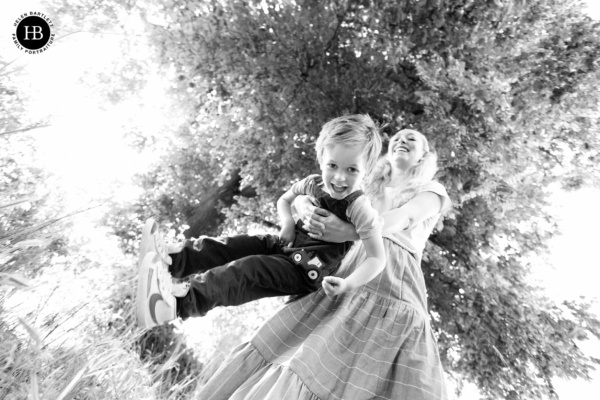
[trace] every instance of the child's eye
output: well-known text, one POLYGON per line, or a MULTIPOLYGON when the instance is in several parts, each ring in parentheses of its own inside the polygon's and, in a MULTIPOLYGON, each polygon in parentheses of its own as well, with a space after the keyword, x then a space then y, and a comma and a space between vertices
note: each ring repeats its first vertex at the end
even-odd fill
POLYGON ((337 167, 337 165, 332 163, 328 163, 327 166, 332 169, 338 168, 337 167))
POLYGON ((357 173, 360 171, 357 168, 351 167, 347 169, 349 170, 348 171, 352 173, 357 173))

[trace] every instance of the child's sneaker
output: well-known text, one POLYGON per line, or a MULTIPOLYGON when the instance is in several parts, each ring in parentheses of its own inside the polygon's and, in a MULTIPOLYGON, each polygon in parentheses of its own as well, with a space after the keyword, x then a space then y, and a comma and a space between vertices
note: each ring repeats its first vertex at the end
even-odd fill
POLYGON ((138 267, 139 268, 147 253, 153 252, 159 255, 161 260, 168 265, 171 265, 172 261, 170 256, 168 255, 167 248, 162 235, 159 229, 159 224, 152 218, 146 219, 146 221, 142 231, 142 235, 139 248, 138 267))
POLYGON ((153 252, 148 252, 142 261, 138 274, 138 295, 136 301, 136 313, 138 324, 141 328, 149 328, 164 324, 177 318, 176 313, 176 300, 171 291, 172 287, 171 276, 166 270, 167 266, 163 263, 158 255, 153 252))

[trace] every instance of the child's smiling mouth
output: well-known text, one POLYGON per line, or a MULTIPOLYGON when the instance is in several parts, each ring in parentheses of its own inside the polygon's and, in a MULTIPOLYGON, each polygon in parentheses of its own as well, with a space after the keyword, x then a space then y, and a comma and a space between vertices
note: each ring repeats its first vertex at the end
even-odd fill
POLYGON ((346 191, 347 187, 348 186, 339 186, 332 183, 331 186, 334 191, 334 192, 338 193, 342 193, 346 191))

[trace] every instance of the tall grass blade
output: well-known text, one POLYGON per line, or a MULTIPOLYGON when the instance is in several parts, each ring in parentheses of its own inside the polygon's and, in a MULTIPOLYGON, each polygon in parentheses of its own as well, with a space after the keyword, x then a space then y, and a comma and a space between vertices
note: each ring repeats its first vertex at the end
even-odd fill
POLYGON ((0 273, 0 286, 12 286, 18 288, 28 288, 30 285, 29 280, 22 276, 17 274, 0 273))
POLYGON ((80 369, 71 380, 68 385, 67 385, 56 399, 57 400, 63 400, 69 393, 77 384, 81 379, 87 368, 87 364, 81 370, 80 369))
POLYGON ((35 344, 36 351, 40 351, 42 342, 36 330, 32 327, 24 320, 22 318, 18 317, 19 322, 23 325, 32 339, 34 340, 35 344))
POLYGON ((30 371, 30 391, 31 399, 34 400, 40 400, 39 392, 39 388, 37 380, 37 376, 35 372, 34 370, 30 371))

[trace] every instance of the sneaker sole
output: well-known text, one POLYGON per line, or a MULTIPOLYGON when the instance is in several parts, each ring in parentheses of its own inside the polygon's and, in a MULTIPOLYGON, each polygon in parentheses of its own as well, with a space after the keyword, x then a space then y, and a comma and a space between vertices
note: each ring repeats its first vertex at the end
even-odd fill
MULTIPOLYGON (((151 289, 151 281, 153 272, 153 268, 148 266, 148 263, 144 263, 142 258, 138 263, 139 267, 138 272, 137 293, 136 302, 136 317, 138 326, 142 328, 148 328, 152 327, 151 320, 147 314, 146 302, 147 298, 147 294, 151 289)), ((146 257, 153 257, 153 255, 146 252, 146 257)))
POLYGON ((139 248, 138 267, 140 267, 142 261, 148 252, 154 252, 158 254, 163 262, 170 266, 172 261, 169 255, 157 222, 152 218, 148 218, 142 230, 142 235, 139 248))
MULTIPOLYGON (((147 283, 151 277, 143 276, 149 272, 142 274, 141 270, 143 262, 146 256, 151 253, 158 254, 163 264, 163 268, 153 272, 154 273, 158 272, 159 276, 159 289, 161 293, 170 293, 172 287, 171 276, 167 268, 171 263, 171 259, 167 252, 158 224, 152 217, 146 220, 142 232, 142 236, 140 242, 137 266, 139 271, 137 294, 137 299, 146 299, 148 291, 147 283)), ((138 306, 137 318, 141 326, 147 326, 151 323, 142 311, 147 307, 143 303, 138 306)), ((166 296, 168 305, 174 307, 176 302, 168 296, 166 296)))
POLYGON ((161 275, 160 270, 166 268, 155 253, 150 252, 143 258, 138 274, 138 296, 136 299, 136 315, 138 326, 142 328, 151 328, 162 324, 169 321, 160 321, 156 314, 156 309, 160 302, 164 302, 169 308, 175 308, 175 298, 169 292, 161 291, 161 275))

